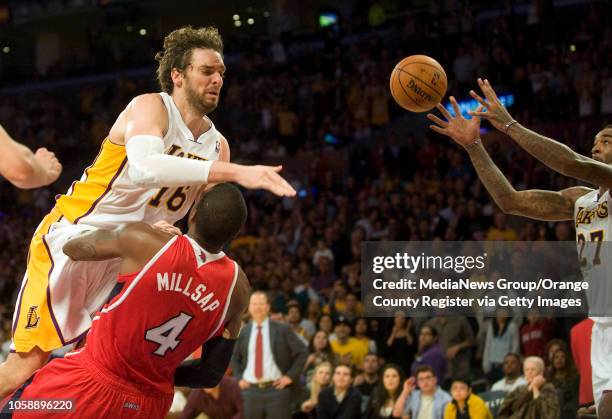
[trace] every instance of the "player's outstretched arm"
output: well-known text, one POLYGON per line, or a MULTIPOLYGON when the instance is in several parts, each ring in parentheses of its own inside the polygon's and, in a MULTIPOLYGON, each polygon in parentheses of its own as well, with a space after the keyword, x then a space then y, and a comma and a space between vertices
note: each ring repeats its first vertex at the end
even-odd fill
POLYGON ((279 174, 282 166, 246 166, 220 161, 202 161, 164 154, 165 146, 162 138, 167 127, 167 114, 159 96, 153 95, 144 95, 135 99, 127 108, 125 139, 127 157, 130 164, 128 173, 133 182, 141 186, 155 188, 162 187, 197 186, 209 183, 234 182, 248 189, 266 189, 279 196, 295 196, 295 191, 279 174))
MULTIPOLYGON (((539 220, 558 221, 573 219, 574 203, 578 197, 588 192, 589 188, 579 187, 569 188, 559 192, 539 190, 516 191, 492 160, 479 139, 480 119, 477 115, 470 120, 465 119, 461 114, 455 99, 451 97, 450 99, 455 111, 454 118, 442 105, 438 105, 438 109, 447 120, 443 120, 432 114, 428 114, 428 118, 436 124, 429 127, 433 130, 449 137, 465 148, 481 181, 500 209, 506 213, 523 216, 539 220)), ((477 109, 479 113, 482 109, 482 105, 477 109)))
POLYGON ((121 225, 113 230, 98 229, 85 232, 70 239, 63 245, 63 252, 73 260, 80 261, 97 261, 118 258, 123 258, 121 272, 132 272, 140 270, 174 235, 160 230, 142 222, 121 225))
POLYGON ((190 361, 182 363, 175 372, 174 386, 197 388, 210 388, 218 385, 225 373, 230 363, 236 341, 242 325, 242 319, 247 309, 251 288, 245 273, 238 267, 239 271, 236 286, 231 298, 230 305, 228 309, 228 319, 222 336, 211 339, 202 346, 202 358, 198 361, 190 361))
POLYGON ((577 153, 565 145, 555 140, 539 134, 521 125, 515 121, 500 101, 488 80, 478 79, 478 83, 486 99, 482 99, 476 92, 470 91, 471 96, 487 109, 480 109, 469 114, 488 119, 494 127, 510 136, 513 140, 534 157, 550 168, 566 176, 582 180, 598 186, 612 188, 612 167, 588 157, 577 153))
POLYGON ((49 151, 45 148, 39 148, 34 154, 30 149, 23 145, 12 139, 4 129, 0 125, 0 174, 18 188, 27 189, 36 188, 47 185, 57 180, 62 170, 62 166, 59 162, 54 153, 49 151))

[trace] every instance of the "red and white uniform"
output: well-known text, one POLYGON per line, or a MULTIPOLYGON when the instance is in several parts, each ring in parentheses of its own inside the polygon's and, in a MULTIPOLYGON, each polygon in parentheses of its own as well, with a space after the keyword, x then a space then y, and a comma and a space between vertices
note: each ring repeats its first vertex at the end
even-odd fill
MULTIPOLYGON (((123 284, 122 290, 95 317, 84 348, 67 354, 65 358, 52 361, 38 372, 31 383, 25 387, 19 399, 73 399, 77 409, 65 416, 84 418, 123 417, 163 418, 172 403, 174 373, 179 364, 206 341, 223 333, 228 307, 238 274, 238 265, 223 253, 212 254, 206 251, 188 236, 175 236, 154 256, 140 272, 118 276, 118 283, 123 284)), ((16 412, 14 417, 37 417, 30 413, 21 415, 16 412)), ((46 417, 50 412, 40 412, 40 417, 46 417)), ((55 419, 63 416, 54 414, 55 419)))

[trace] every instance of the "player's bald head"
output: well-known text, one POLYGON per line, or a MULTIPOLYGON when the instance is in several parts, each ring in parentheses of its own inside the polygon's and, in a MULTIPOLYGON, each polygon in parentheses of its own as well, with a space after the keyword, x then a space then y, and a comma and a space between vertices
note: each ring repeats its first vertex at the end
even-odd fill
POLYGON ((215 249, 220 249, 237 235, 245 224, 248 212, 246 203, 239 189, 234 185, 227 183, 222 183, 215 186, 205 193, 195 206, 195 214, 191 217, 190 222, 195 223, 194 227, 198 237, 206 246, 215 249))

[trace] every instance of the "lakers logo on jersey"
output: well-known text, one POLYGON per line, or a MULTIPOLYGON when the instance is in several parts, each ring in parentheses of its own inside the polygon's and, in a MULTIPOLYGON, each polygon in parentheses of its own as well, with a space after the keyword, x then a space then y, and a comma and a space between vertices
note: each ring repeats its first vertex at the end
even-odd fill
POLYGON ((203 161, 209 160, 207 159, 199 156, 195 154, 186 152, 181 146, 174 144, 172 144, 170 148, 167 153, 167 154, 179 157, 183 157, 185 158, 203 161))
POLYGON ((596 208, 592 209, 588 209, 584 207, 579 207, 577 212, 576 217, 575 223, 576 227, 583 224, 592 224, 596 218, 604 219, 608 217, 608 205, 607 200, 598 204, 596 208))
POLYGON ((25 327, 27 329, 32 329, 37 327, 39 323, 40 319, 40 318, 37 312, 38 308, 38 306, 31 306, 28 311, 27 316, 27 323, 25 327))

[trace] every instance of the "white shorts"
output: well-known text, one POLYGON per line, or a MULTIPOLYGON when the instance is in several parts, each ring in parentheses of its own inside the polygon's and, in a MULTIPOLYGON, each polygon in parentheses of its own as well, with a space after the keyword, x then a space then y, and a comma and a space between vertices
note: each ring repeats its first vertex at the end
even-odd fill
POLYGON ((14 330, 12 350, 19 352, 26 352, 36 346, 45 351, 51 351, 75 341, 90 328, 92 318, 105 302, 116 282, 121 260, 117 258, 108 261, 92 262, 71 261, 62 251, 63 245, 71 238, 84 231, 95 229, 91 226, 73 224, 53 211, 43 221, 36 231, 29 249, 28 265, 17 302, 13 325, 14 330))
POLYGON ((593 393, 595 402, 595 406, 598 406, 604 391, 608 390, 612 390, 612 357, 609 355, 612 348, 612 324, 597 322, 593 324, 591 343, 591 355, 592 375, 593 393))

